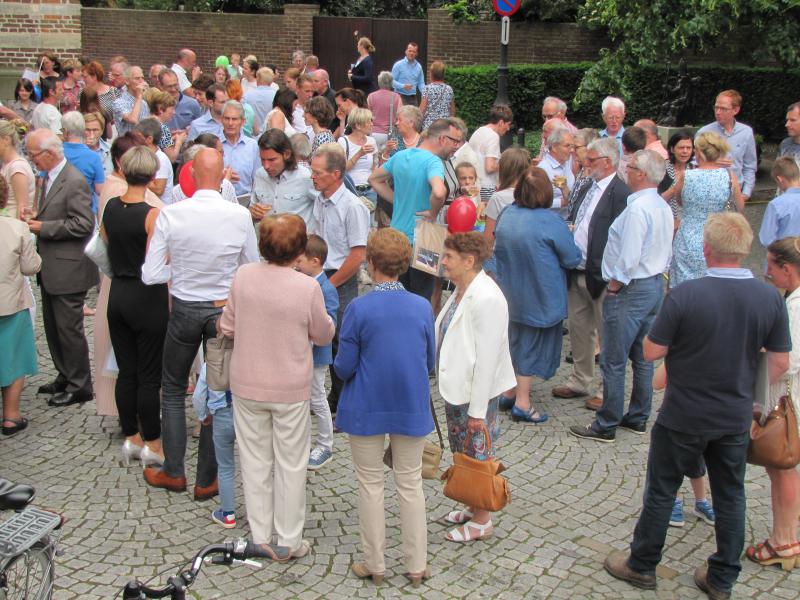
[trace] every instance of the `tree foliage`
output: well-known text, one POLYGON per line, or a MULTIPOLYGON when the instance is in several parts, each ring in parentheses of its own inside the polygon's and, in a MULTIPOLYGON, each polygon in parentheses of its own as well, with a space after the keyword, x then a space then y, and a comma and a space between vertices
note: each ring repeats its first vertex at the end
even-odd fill
MULTIPOLYGON (((520 10, 512 16, 512 20, 521 21, 525 20, 547 22, 575 22, 580 8, 585 0, 549 0, 545 2, 538 0, 522 0, 520 10)), ((491 0, 453 0, 442 4, 456 22, 472 22, 482 20, 491 20, 496 18, 491 0)))
POLYGON ((787 67, 800 66, 800 51, 797 41, 800 34, 800 0, 586 0, 579 12, 579 23, 594 29, 605 29, 614 43, 613 49, 603 50, 597 63, 587 71, 576 96, 578 102, 594 102, 603 91, 611 88, 620 89, 623 95, 629 95, 632 73, 638 65, 667 63, 684 54, 702 54, 721 44, 739 48, 747 57, 746 62, 753 64, 768 57, 787 67))

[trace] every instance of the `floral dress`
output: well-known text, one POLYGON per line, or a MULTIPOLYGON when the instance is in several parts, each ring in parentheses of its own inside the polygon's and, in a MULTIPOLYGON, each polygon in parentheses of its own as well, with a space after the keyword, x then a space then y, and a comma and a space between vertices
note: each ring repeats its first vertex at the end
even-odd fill
MULTIPOLYGON (((499 409, 499 396, 489 400, 485 419, 490 439, 486 439, 485 433, 475 434, 471 437, 469 447, 465 444, 468 432, 469 404, 455 405, 445 402, 445 410, 448 438, 450 448, 453 453, 460 452, 478 460, 485 460, 496 457, 495 446, 500 434, 499 409)), ((440 324, 439 341, 443 340, 459 305, 455 298, 450 304, 440 324)), ((437 364, 439 357, 439 347, 437 353, 437 364)))
POLYGON ((422 97, 427 99, 427 105, 424 117, 423 126, 423 130, 428 128, 435 120, 450 117, 450 106, 454 98, 454 93, 451 87, 444 83, 430 83, 425 88, 422 97))
POLYGON ((312 157, 320 146, 327 143, 335 143, 336 141, 332 134, 329 130, 325 129, 315 134, 312 145, 311 153, 312 157))
POLYGON ((673 242, 673 257, 670 269, 669 288, 674 288, 682 282, 703 277, 707 269, 703 251, 703 231, 707 217, 711 214, 724 211, 731 194, 731 178, 727 169, 696 169, 685 171, 682 195, 682 216, 680 226, 673 242))

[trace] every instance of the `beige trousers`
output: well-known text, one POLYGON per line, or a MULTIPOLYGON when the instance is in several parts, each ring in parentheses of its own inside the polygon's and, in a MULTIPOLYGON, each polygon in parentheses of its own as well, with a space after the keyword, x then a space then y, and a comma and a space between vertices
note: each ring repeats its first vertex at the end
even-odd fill
POLYGON ((294 403, 272 403, 249 400, 234 395, 233 408, 247 514, 253 543, 268 544, 275 533, 278 545, 294 549, 300 547, 305 520, 307 464, 310 447, 310 416, 309 401, 294 403))
MULTIPOLYGON (((421 469, 425 438, 390 434, 393 459, 393 470, 400 511, 400 523, 405 572, 416 573, 424 571, 427 563, 427 529, 425 499, 423 491, 421 469)), ((351 450, 358 483, 360 532, 366 565, 371 573, 385 574, 385 558, 384 466, 382 461, 385 435, 358 436, 350 435, 351 450)))
POLYGON ((571 275, 572 279, 568 291, 568 312, 571 348, 574 361, 573 372, 565 385, 576 392, 590 394, 594 393, 593 387, 595 366, 594 358, 600 339, 602 328, 602 307, 605 291, 597 298, 593 299, 586 286, 586 276, 582 273, 577 275, 571 275))

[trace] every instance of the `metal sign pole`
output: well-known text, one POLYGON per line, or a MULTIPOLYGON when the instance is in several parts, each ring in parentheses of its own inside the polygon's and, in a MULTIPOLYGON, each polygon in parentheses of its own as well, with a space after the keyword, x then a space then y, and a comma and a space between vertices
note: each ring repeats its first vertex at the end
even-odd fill
MULTIPOLYGON (((494 104, 511 105, 508 93, 508 47, 510 28, 510 18, 504 15, 501 19, 500 52, 500 63, 497 70, 497 95, 494 104)), ((513 145, 513 136, 510 131, 501 137, 501 151, 513 145)))

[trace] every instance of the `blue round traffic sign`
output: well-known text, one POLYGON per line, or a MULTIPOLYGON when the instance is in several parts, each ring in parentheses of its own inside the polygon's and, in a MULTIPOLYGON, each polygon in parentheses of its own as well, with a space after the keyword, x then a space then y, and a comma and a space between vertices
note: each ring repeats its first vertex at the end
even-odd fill
POLYGON ((521 0, 493 0, 493 6, 496 13, 501 16, 511 16, 519 10, 521 4, 521 0))

